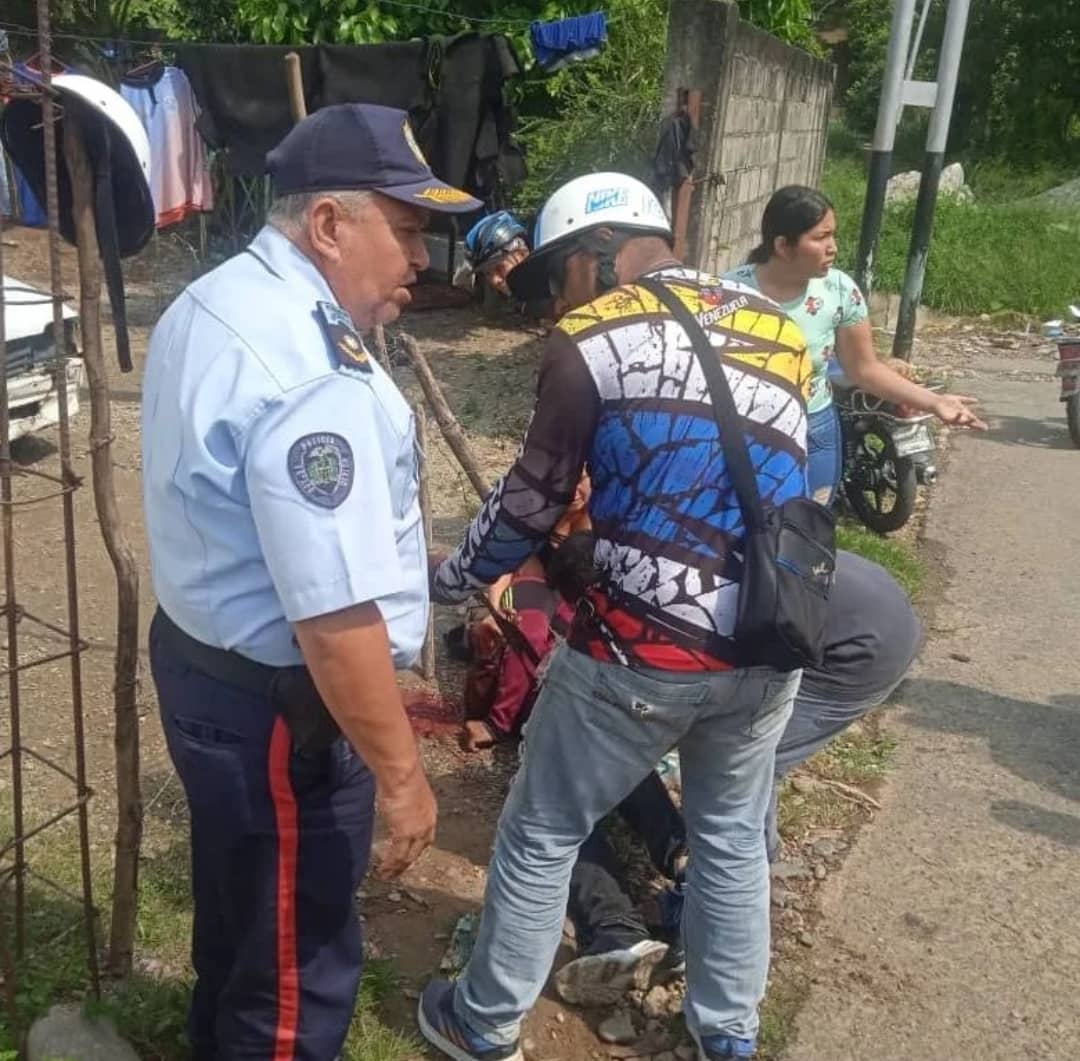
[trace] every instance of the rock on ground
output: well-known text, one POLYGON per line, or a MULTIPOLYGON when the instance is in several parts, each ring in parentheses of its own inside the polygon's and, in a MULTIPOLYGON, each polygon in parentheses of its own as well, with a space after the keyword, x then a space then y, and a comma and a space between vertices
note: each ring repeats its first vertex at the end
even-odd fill
MULTIPOLYGON (((885 200, 890 203, 909 201, 917 198, 922 174, 918 171, 908 171, 894 175, 888 182, 885 200)), ((943 169, 939 190, 940 196, 948 196, 967 202, 974 201, 974 194, 966 184, 964 171, 961 163, 953 163, 943 169)))
POLYGON ((90 1019, 76 1005, 55 1005, 45 1015, 34 1023, 29 1034, 26 1053, 27 1061, 139 1061, 138 1056, 130 1045, 120 1037, 111 1023, 104 1019, 90 1019))
POLYGON ((598 1032, 600 1039, 605 1042, 617 1045, 633 1043, 639 1038, 639 1034, 635 1027, 631 1014, 626 1010, 620 1010, 599 1024, 598 1032))
POLYGON ((1036 198, 1038 202, 1070 208, 1080 207, 1080 177, 1064 184, 1051 189, 1036 198))

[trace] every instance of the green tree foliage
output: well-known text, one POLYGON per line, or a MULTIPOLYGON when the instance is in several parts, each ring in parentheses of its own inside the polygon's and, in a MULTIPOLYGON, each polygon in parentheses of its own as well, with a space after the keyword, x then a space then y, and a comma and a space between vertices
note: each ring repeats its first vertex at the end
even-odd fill
POLYGON ((534 207, 558 184, 583 173, 613 168, 644 177, 648 171, 660 117, 667 30, 667 0, 621 0, 609 10, 609 45, 597 59, 563 68, 545 83, 551 100, 546 114, 524 119, 521 133, 528 150, 530 175, 518 198, 520 207, 534 207))
MULTIPOLYGON (((617 168, 646 176, 660 119, 669 0, 605 0, 609 31, 609 46, 597 59, 569 66, 550 77, 532 67, 515 92, 522 119, 521 137, 528 151, 530 178, 518 196, 521 207, 533 207, 561 180, 600 168, 617 168)), ((527 29, 531 20, 557 19, 597 9, 597 0, 406 0, 402 3, 389 0, 67 0, 72 18, 88 32, 103 34, 145 26, 158 28, 174 39, 300 44, 317 42, 370 43, 479 29, 509 34, 524 58, 530 55, 527 29)), ((812 31, 815 0, 738 0, 741 16, 787 41, 818 50, 812 31)))
POLYGON ((817 13, 813 0, 739 0, 740 15, 746 20, 764 29, 785 41, 799 46, 815 54, 820 54, 821 48, 814 32, 817 13))
POLYGON ((270 44, 300 44, 321 43, 363 44, 433 35, 451 35, 471 29, 485 29, 506 33, 521 45, 526 41, 530 20, 555 19, 593 9, 588 0, 512 0, 507 4, 494 0, 285 0, 137 0, 140 4, 153 5, 159 25, 191 40, 226 40, 270 44))
MULTIPOLYGON (((563 69, 546 83, 553 103, 546 114, 525 119, 522 131, 529 153, 530 177, 518 196, 519 205, 532 208, 556 185, 575 176, 600 169, 616 169, 642 177, 648 176, 661 111, 669 0, 616 0, 608 5, 609 46, 598 59, 563 69)), ((811 0, 740 0, 740 15, 791 43, 817 48, 811 29, 813 10, 811 0)))
MULTIPOLYGON (((972 6, 953 121, 951 145, 971 157, 1001 156, 1022 160, 1050 158, 1062 153, 1080 153, 1080 0, 1057 0, 1035 3, 1030 0, 977 0, 972 6)), ((848 0, 847 10, 852 56, 852 85, 847 98, 849 120, 864 133, 872 129, 876 117, 892 7, 892 0, 848 0)), ((947 3, 936 0, 928 24, 918 76, 933 78, 937 63, 937 43, 941 40, 947 3)))

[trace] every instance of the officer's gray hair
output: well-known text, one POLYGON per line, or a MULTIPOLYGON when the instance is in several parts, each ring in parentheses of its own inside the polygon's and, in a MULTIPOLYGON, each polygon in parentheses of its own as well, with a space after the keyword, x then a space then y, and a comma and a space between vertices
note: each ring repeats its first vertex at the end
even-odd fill
POLYGON ((338 202, 347 213, 353 216, 373 197, 373 192, 361 190, 348 190, 331 192, 305 192, 286 195, 274 199, 270 206, 267 216, 267 221, 286 235, 291 237, 298 235, 303 228, 311 210, 315 203, 326 198, 331 198, 338 202))

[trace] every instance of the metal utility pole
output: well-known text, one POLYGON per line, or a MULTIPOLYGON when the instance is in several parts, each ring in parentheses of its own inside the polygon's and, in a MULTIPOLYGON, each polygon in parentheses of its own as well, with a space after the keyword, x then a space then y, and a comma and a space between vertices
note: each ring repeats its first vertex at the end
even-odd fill
POLYGON ((906 80, 911 80, 914 74, 914 70, 925 29, 930 8, 934 0, 923 0, 923 4, 919 18, 919 22, 916 31, 914 41, 910 50, 905 76, 906 80))
MULTIPOLYGON (((904 103, 905 72, 915 15, 916 0, 895 0, 882 91, 873 143, 855 274, 855 278, 863 292, 869 295, 871 286, 873 258, 883 218, 886 192, 897 127, 904 103)), ((930 0, 925 0, 928 9, 930 0)))
POLYGON ((970 0, 950 0, 939 61, 936 94, 927 137, 926 153, 915 214, 910 248, 893 350, 894 357, 910 359, 914 335, 917 310, 921 297, 933 227, 934 215, 944 161, 970 7, 970 0))

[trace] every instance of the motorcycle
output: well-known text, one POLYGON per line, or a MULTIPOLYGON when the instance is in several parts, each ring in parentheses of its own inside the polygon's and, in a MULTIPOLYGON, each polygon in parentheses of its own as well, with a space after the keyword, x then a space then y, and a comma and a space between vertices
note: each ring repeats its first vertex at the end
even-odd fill
MULTIPOLYGON (((1080 449, 1080 335, 1065 335, 1062 330, 1059 334, 1055 334, 1054 338, 1058 348, 1058 364, 1056 374, 1061 381, 1060 401, 1065 403, 1068 428, 1073 444, 1080 449)), ((1070 310, 1074 320, 1080 321, 1080 307, 1071 306, 1070 310)))
MULTIPOLYGON (((881 534, 896 531, 905 525, 913 513, 918 485, 932 485, 937 475, 934 459, 937 444, 930 423, 935 417, 875 397, 853 386, 841 377, 833 379, 834 395, 841 424, 844 465, 842 479, 843 492, 850 507, 869 529, 881 534)), ((940 384, 929 389, 941 390, 940 384)))

